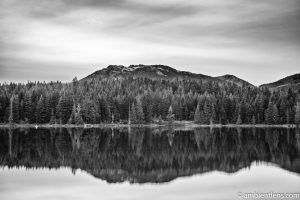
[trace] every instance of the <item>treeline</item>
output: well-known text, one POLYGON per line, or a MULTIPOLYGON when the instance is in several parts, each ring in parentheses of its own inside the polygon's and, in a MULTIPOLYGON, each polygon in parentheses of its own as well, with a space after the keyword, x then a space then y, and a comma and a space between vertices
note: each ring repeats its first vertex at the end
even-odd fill
POLYGON ((25 84, 0 84, 0 123, 37 123, 42 124, 47 123, 74 124, 93 123, 131 123, 138 124, 177 120, 192 120, 200 124, 220 123, 225 124, 291 124, 300 122, 300 116, 299 89, 286 89, 272 91, 268 89, 245 86, 239 86, 233 83, 222 84, 211 81, 183 80, 154 80, 146 78, 121 77, 117 78, 92 79, 78 81, 75 77, 71 83, 52 82, 48 83, 32 82, 25 84))

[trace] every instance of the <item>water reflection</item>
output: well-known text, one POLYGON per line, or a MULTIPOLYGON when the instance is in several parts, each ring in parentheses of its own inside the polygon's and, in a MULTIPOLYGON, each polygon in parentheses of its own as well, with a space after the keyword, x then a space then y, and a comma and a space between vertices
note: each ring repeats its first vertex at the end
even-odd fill
POLYGON ((70 167, 74 173, 78 169, 83 170, 97 178, 104 180, 110 183, 129 181, 131 183, 159 183, 168 182, 179 177, 188 176, 214 171, 220 171, 228 173, 233 173, 250 166, 252 162, 263 163, 272 163, 283 169, 300 174, 300 139, 299 132, 294 129, 213 129, 201 128, 187 131, 162 129, 138 128, 122 129, 17 129, 12 130, 0 129, 0 165, 9 167, 48 168, 70 167))

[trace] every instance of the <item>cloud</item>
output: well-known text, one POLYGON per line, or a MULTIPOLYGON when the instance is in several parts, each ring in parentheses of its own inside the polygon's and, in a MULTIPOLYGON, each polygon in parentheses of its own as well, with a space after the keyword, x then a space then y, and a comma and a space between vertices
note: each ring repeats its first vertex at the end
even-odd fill
MULTIPOLYGON (((38 76, 38 72, 62 64, 63 68, 57 74, 53 73, 47 80, 56 76, 63 80, 71 80, 72 77, 59 75, 71 70, 70 76, 78 73, 78 77, 109 64, 122 64, 126 65, 139 63, 150 64, 158 63, 171 65, 180 69, 211 75, 218 75, 222 73, 239 75, 253 83, 259 84, 281 78, 283 74, 290 74, 298 72, 300 48, 300 0, 232 0, 228 1, 214 0, 207 1, 195 0, 186 1, 172 0, 161 1, 115 0, 108 1, 104 0, 30 0, 26 1, 16 0, 1 0, 0 5, 0 73, 5 71, 5 76, 18 80, 25 68, 32 72, 27 75, 28 79, 45 79, 45 76, 38 76), (278 69, 275 74, 262 78, 255 75, 259 68, 264 73, 274 68, 278 69), (81 65, 83 68, 72 67, 81 65)), ((9 79, 1 75, 0 81, 9 79)))

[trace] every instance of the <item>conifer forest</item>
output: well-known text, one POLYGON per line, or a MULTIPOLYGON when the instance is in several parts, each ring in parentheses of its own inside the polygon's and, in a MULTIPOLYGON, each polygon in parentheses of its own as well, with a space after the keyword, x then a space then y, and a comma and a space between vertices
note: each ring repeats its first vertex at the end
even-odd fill
POLYGON ((238 85, 231 82, 221 84, 217 82, 189 79, 153 79, 145 77, 116 77, 114 78, 98 78, 77 80, 75 77, 71 83, 53 82, 29 82, 25 84, 7 83, 0 84, 0 123, 41 124, 98 124, 102 123, 143 124, 160 123, 164 121, 193 121, 197 124, 298 124, 300 120, 299 88, 285 87, 281 89, 272 89, 265 87, 258 87, 246 85, 238 85))

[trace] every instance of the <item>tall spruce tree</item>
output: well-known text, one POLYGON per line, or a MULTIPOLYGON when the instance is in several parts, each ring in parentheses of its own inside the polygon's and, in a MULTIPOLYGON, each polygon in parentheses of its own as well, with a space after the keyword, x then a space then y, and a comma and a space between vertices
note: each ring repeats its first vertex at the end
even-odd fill
POLYGON ((238 116, 236 124, 238 125, 242 124, 242 122, 241 115, 239 113, 238 116))
POLYGON ((14 99, 14 95, 12 95, 10 99, 9 114, 9 119, 8 120, 11 125, 14 121, 13 116, 13 109, 14 103, 13 105, 14 99))
POLYGON ((140 98, 139 96, 136 100, 136 108, 135 106, 136 110, 136 114, 137 122, 140 124, 144 123, 144 115, 142 103, 140 98))
POLYGON ((19 97, 18 95, 14 95, 13 102, 13 110, 12 108, 13 114, 13 121, 17 123, 19 122, 20 118, 20 110, 19 97))
POLYGON ((278 109, 275 103, 273 106, 272 112, 273 120, 273 124, 278 124, 279 120, 279 116, 278 109))
POLYGON ((51 111, 51 115, 49 123, 52 124, 56 124, 56 120, 53 108, 51 111))
POLYGON ((137 116, 135 103, 132 103, 131 107, 130 114, 131 119, 130 120, 132 124, 137 124, 138 122, 137 116))
POLYGON ((172 125, 175 119, 175 115, 174 115, 172 106, 171 104, 168 110, 167 120, 169 125, 172 125))
POLYGON ((47 110, 46 101, 43 95, 41 95, 37 105, 36 112, 36 122, 42 124, 47 122, 47 110))
POLYGON ((76 110, 75 120, 75 124, 80 125, 80 124, 84 124, 84 122, 82 118, 81 109, 81 107, 79 103, 76 110))
POLYGON ((274 120, 273 115, 273 105, 271 101, 270 100, 268 107, 265 112, 265 122, 268 124, 273 124, 273 118, 274 120))
POLYGON ((27 92, 24 97, 24 104, 23 109, 24 107, 24 118, 25 122, 31 123, 33 122, 32 115, 32 111, 31 96, 29 92, 27 92))
POLYGON ((65 124, 67 123, 70 116, 72 112, 72 106, 73 108, 72 102, 67 96, 63 95, 62 95, 60 99, 58 104, 57 109, 58 114, 60 123, 65 124))
POLYGON ((298 127, 300 124, 300 102, 297 102, 296 106, 295 110, 296 108, 295 117, 295 125, 296 123, 298 127))
POLYGON ((68 121, 68 124, 75 124, 76 109, 76 106, 74 101, 73 104, 72 112, 68 121))
POLYGON ((196 124, 200 124, 201 123, 201 119, 200 116, 201 118, 200 113, 200 106, 198 102, 195 112, 194 117, 194 121, 196 124))

